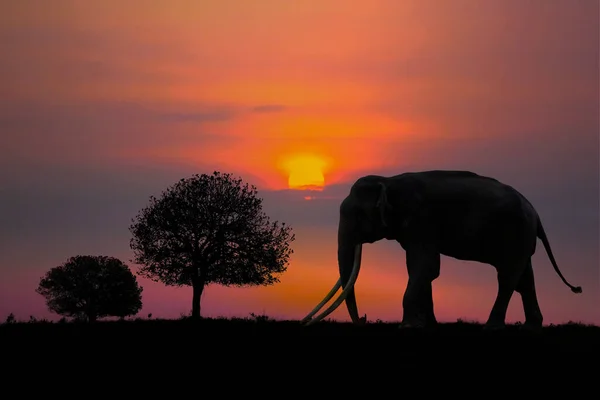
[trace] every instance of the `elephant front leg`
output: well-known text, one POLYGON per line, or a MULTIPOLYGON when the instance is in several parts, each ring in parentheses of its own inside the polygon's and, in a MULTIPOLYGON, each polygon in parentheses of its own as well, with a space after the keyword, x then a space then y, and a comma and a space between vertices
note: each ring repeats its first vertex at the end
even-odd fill
POLYGON ((432 290, 432 282, 439 276, 440 268, 440 253, 413 251, 407 251, 407 263, 409 279, 403 300, 403 318, 401 327, 424 327, 434 325, 438 322, 435 317, 432 290))
POLYGON ((432 283, 428 282, 419 287, 418 285, 408 285, 403 300, 403 304, 404 312, 401 327, 429 327, 437 324, 437 320, 435 316, 432 291, 432 283))
POLYGON ((421 312, 422 308, 419 299, 422 295, 417 284, 409 279, 403 298, 403 318, 400 326, 401 328, 424 327, 426 320, 423 313, 421 312))

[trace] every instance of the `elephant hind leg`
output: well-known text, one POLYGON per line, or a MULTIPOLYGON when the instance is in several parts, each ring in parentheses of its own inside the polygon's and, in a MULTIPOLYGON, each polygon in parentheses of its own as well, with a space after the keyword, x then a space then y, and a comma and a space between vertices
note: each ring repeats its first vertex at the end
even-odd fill
POLYGON ((429 284, 424 285, 424 288, 422 298, 422 309, 425 315, 424 314, 425 321, 427 326, 432 326, 437 324, 437 320, 435 316, 433 298, 433 293, 432 282, 429 282, 429 284))
POLYGON ((524 270, 516 287, 516 291, 521 295, 525 317, 525 326, 533 328, 538 328, 542 326, 543 320, 543 316, 540 309, 536 293, 533 268, 532 267, 531 259, 530 258, 524 270))
POLYGON ((520 280, 522 274, 527 264, 527 261, 513 261, 495 265, 497 271, 498 289, 497 295, 493 306, 486 324, 486 328, 499 328, 505 326, 506 313, 512 296, 520 280))

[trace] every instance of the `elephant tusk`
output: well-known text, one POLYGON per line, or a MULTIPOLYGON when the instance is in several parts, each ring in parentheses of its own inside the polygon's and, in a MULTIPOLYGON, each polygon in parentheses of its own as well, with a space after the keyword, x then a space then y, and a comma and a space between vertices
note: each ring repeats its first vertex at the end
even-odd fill
POLYGON ((356 246, 353 269, 350 276, 348 283, 340 295, 332 305, 325 311, 313 319, 309 320, 306 324, 306 326, 310 325, 314 323, 318 322, 337 309, 341 303, 345 300, 350 290, 353 288, 358 276, 358 273, 361 260, 362 247, 360 244, 356 246))
POLYGON ((330 291, 325 297, 307 316, 302 319, 301 323, 303 324, 310 320, 335 294, 341 286, 341 279, 339 279, 330 291))

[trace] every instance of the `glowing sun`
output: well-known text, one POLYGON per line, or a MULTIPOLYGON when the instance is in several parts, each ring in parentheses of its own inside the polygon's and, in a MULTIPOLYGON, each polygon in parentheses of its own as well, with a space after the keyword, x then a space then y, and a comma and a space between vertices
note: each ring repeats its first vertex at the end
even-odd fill
POLYGON ((306 155, 301 156, 297 156, 289 159, 286 164, 289 175, 288 183, 289 188, 303 190, 303 189, 320 190, 323 188, 325 179, 324 180, 323 169, 325 166, 325 162, 316 156, 306 155))

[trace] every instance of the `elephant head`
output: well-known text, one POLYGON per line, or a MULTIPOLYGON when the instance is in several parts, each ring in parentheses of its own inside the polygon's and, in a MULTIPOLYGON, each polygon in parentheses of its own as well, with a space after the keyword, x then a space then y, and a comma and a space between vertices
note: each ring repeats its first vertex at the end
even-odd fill
POLYGON ((331 313, 345 300, 352 321, 357 324, 364 322, 367 317, 359 318, 354 287, 361 265, 362 243, 373 243, 382 239, 398 239, 401 232, 408 222, 409 211, 415 203, 402 201, 404 196, 397 188, 392 186, 395 179, 372 175, 359 178, 352 187, 349 194, 341 203, 338 230, 338 262, 340 277, 332 289, 327 295, 301 322, 309 325, 319 321, 331 313), (335 294, 341 286, 343 290, 341 294, 328 309, 315 318, 311 319, 335 294))

